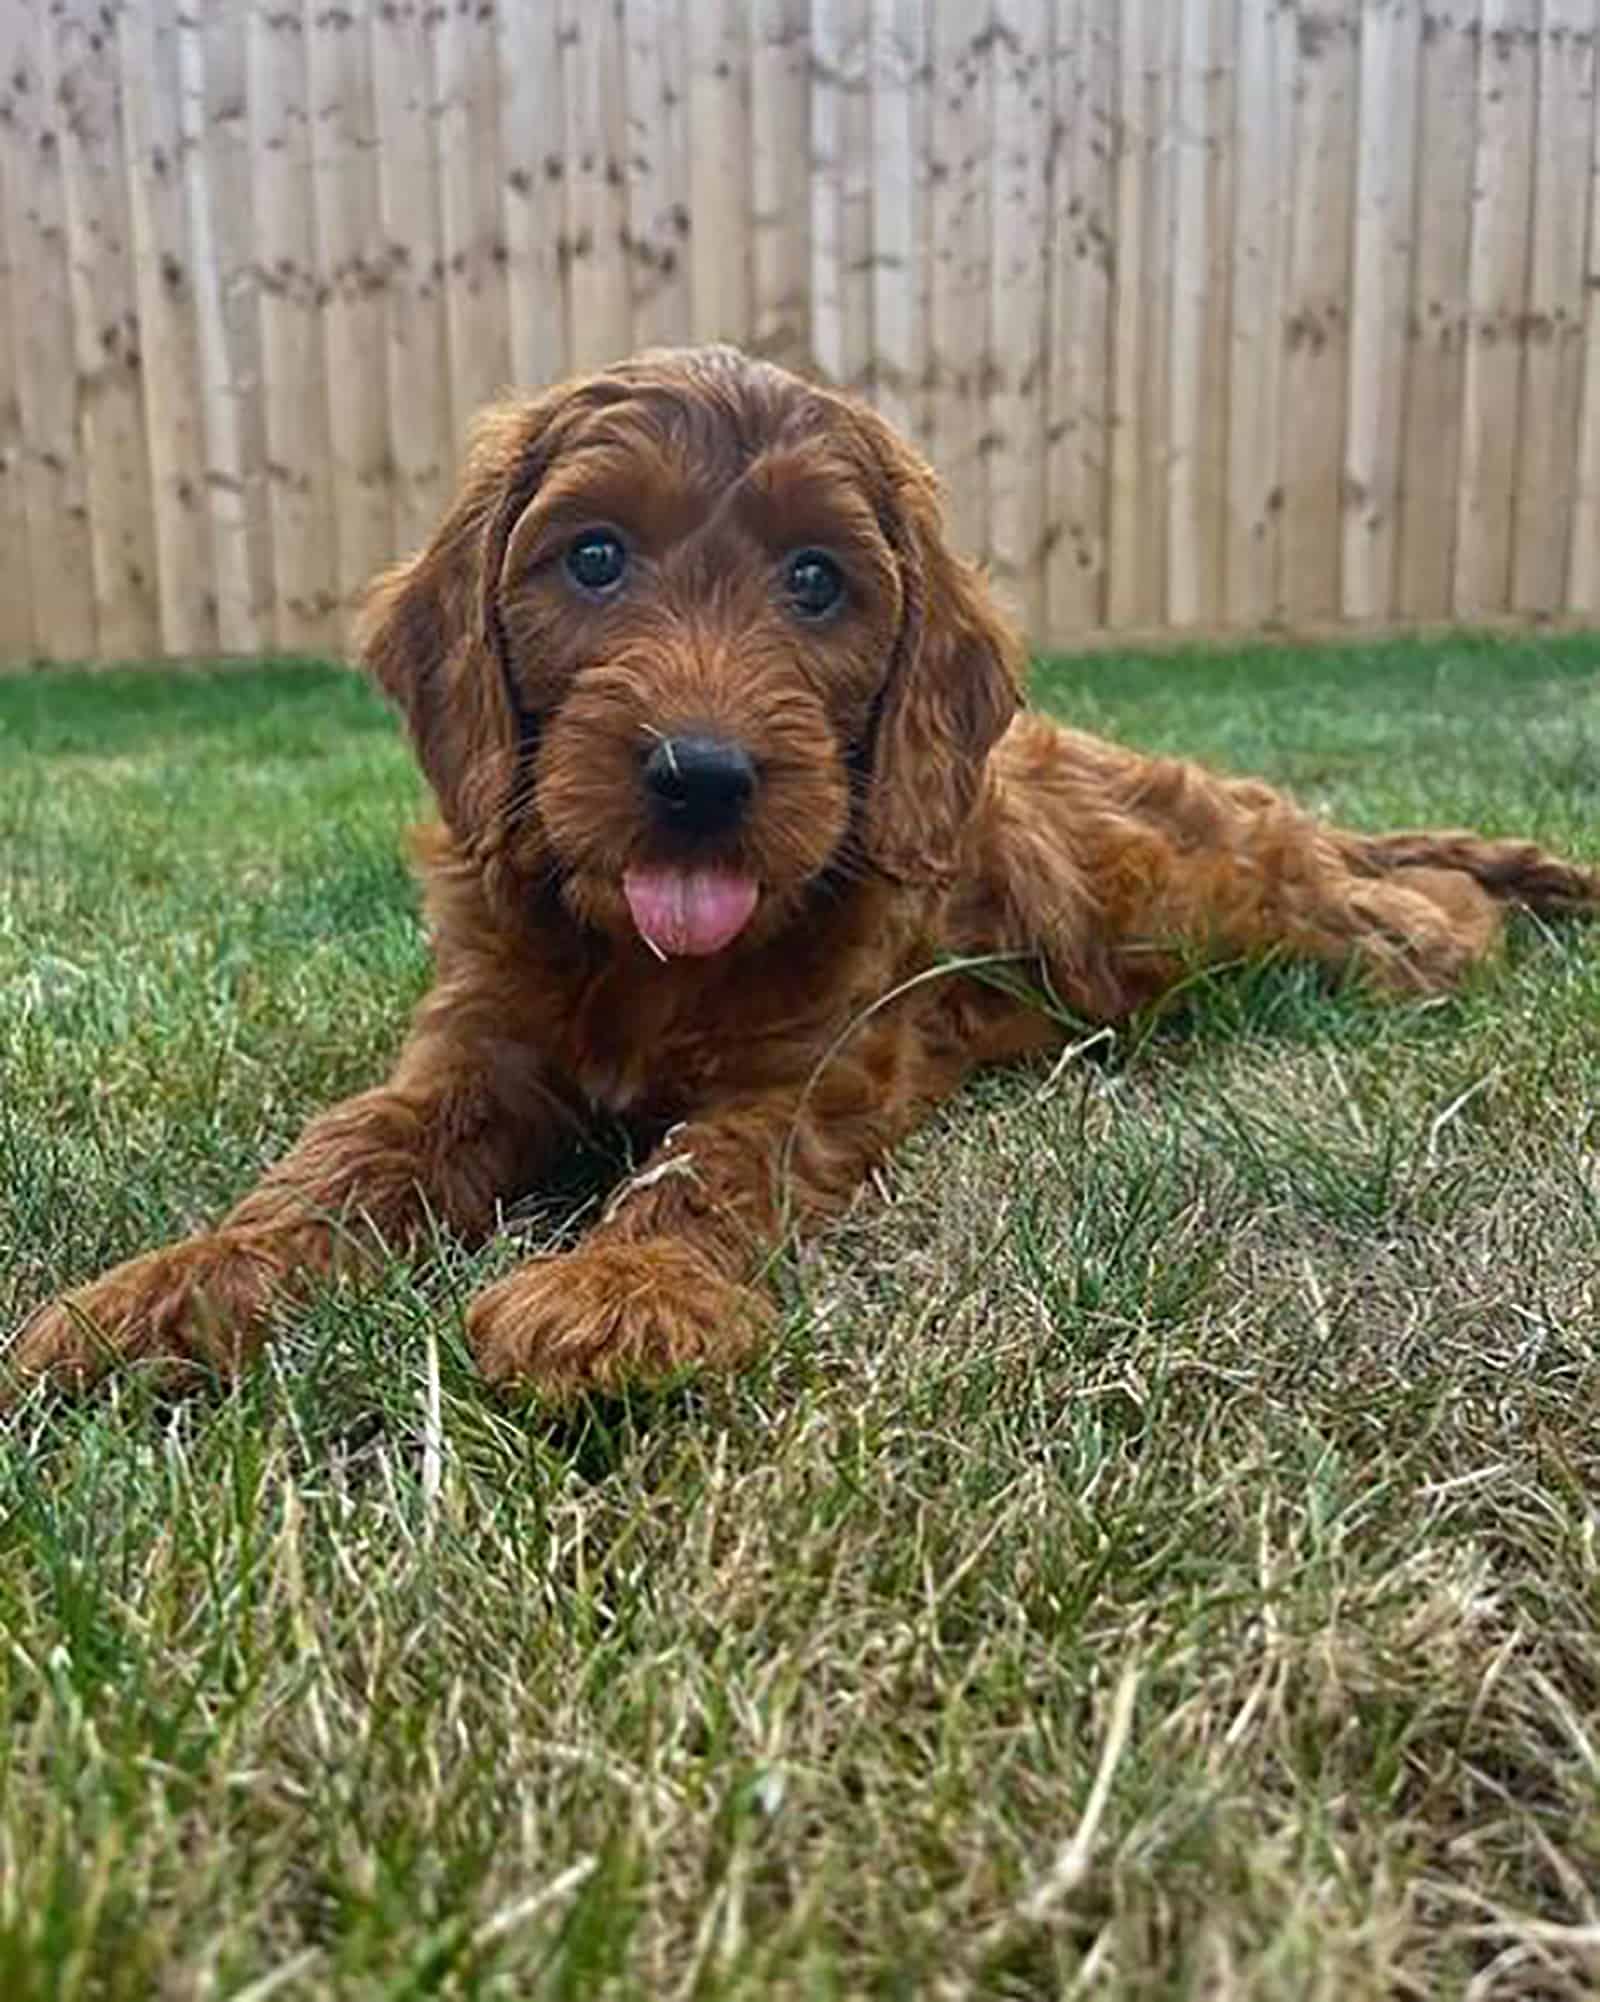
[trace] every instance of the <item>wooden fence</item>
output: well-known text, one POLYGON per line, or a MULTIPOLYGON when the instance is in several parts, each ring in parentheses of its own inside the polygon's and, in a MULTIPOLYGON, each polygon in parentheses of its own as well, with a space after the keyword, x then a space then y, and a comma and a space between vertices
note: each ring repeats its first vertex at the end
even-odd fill
POLYGON ((0 658, 318 650, 338 645, 350 597, 377 564, 421 538, 441 504, 468 413, 507 384, 532 385, 647 343, 724 336, 864 391, 919 437, 948 480, 959 537, 986 557, 1039 638, 1066 643, 1092 629, 1600 613, 1600 244, 1594 79, 1600 0, 500 0, 0 0, 0 658))

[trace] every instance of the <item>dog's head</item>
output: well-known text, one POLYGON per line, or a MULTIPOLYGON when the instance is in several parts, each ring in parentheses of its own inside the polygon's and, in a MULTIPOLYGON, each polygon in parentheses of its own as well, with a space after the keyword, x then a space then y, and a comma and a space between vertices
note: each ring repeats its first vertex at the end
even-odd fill
POLYGON ((1018 703, 1019 649, 976 574, 945 546, 936 484, 925 466, 871 410, 725 348, 650 354, 535 398, 498 405, 479 420, 458 498, 429 546, 376 581, 363 622, 362 654, 383 688, 399 703, 453 836, 466 853, 510 868, 512 881, 552 881, 577 921, 676 954, 703 955, 773 936, 825 875, 843 881, 869 867, 901 880, 938 882, 949 874, 986 757, 1018 703))

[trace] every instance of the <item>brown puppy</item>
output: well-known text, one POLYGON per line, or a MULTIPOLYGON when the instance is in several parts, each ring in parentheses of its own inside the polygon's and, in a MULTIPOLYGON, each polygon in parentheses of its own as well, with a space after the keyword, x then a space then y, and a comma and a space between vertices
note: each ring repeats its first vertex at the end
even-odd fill
POLYGON ((524 1263, 472 1303, 467 1336, 486 1377, 560 1392, 745 1356, 769 1317, 758 1275, 778 1239, 844 1205, 868 1168, 975 1065, 1051 1048, 1061 1023, 970 973, 916 980, 943 958, 1011 953, 1079 1017, 1121 1019, 1198 962, 1282 949, 1411 993, 1442 989, 1493 945, 1505 900, 1556 912, 1600 909, 1600 877, 1521 843, 1454 835, 1355 836, 1319 826, 1266 786, 1124 751, 1018 711, 1023 653, 976 573, 946 545, 934 478, 870 409, 727 349, 649 355, 483 417, 457 500, 428 548, 378 580, 366 618, 363 657, 405 717, 444 818, 421 848, 438 972, 388 1083, 329 1111, 214 1231, 129 1262, 34 1316, 12 1347, 16 1377, 84 1381, 121 1358, 232 1367, 255 1353, 279 1308, 316 1275, 359 1271, 377 1245, 402 1250, 434 1217, 478 1238, 598 1111, 666 1136, 576 1251, 524 1263))

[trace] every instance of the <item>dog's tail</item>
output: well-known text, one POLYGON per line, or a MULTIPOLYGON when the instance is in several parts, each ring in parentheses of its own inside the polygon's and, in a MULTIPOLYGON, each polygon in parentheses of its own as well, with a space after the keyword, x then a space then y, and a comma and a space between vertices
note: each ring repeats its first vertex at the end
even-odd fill
POLYGON ((1552 917, 1600 917, 1600 870, 1559 858, 1529 841, 1490 838, 1463 831, 1415 831, 1373 836, 1342 834, 1341 846, 1349 866, 1361 874, 1383 874, 1396 869, 1418 867, 1453 870, 1467 875, 1498 899, 1552 917))

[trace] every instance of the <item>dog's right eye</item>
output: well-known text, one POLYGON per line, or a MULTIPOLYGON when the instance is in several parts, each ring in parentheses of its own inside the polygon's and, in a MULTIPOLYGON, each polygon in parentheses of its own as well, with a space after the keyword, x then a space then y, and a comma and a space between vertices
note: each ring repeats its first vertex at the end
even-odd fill
POLYGON ((627 552, 618 536, 607 530, 589 530, 577 537, 567 550, 564 561, 568 577, 585 593, 597 596, 609 594, 620 585, 627 567, 627 552))

